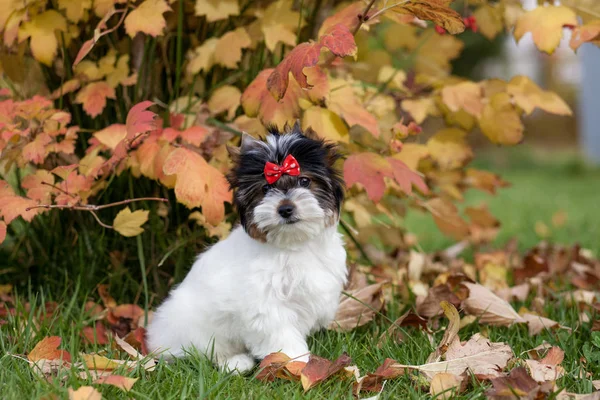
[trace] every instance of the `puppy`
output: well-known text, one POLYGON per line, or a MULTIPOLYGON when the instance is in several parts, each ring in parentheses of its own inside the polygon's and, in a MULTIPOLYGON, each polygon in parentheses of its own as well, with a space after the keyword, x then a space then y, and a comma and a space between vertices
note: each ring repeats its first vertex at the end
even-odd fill
POLYGON ((313 131, 302 132, 298 124, 281 134, 272 129, 264 142, 244 134, 240 148, 230 149, 235 166, 227 177, 234 192, 234 201, 241 218, 241 225, 233 230, 229 236, 198 257, 185 279, 156 311, 148 330, 148 344, 151 351, 162 352, 168 357, 185 356, 185 350, 194 347, 208 356, 222 369, 243 373, 253 368, 256 359, 261 359, 270 353, 280 351, 297 360, 307 361, 309 353, 306 338, 309 333, 327 326, 333 319, 338 306, 341 291, 347 280, 346 255, 341 236, 337 230, 341 205, 344 194, 344 182, 332 165, 340 157, 335 146, 317 138, 313 131))

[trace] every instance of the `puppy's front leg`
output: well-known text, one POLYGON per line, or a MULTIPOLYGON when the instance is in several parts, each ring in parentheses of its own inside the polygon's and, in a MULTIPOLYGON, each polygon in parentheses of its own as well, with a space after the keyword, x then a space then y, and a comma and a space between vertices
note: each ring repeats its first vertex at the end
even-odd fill
POLYGON ((279 329, 269 332, 264 332, 252 334, 247 337, 247 346, 255 358, 262 359, 271 353, 279 351, 298 361, 308 361, 309 357, 309 348, 303 335, 295 329, 291 327, 279 327, 279 329))

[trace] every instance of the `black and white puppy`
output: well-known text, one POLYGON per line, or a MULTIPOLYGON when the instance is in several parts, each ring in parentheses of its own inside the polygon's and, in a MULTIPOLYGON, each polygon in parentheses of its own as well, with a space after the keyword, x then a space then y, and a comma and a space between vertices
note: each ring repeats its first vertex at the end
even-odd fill
POLYGON ((310 352, 305 339, 310 332, 326 326, 332 321, 338 306, 341 291, 347 280, 346 255, 342 239, 337 230, 341 205, 344 195, 343 180, 332 164, 340 157, 335 146, 320 139, 310 129, 303 133, 297 124, 282 134, 272 129, 265 142, 243 135, 241 147, 230 150, 235 164, 228 178, 234 192, 235 204, 241 217, 241 225, 233 230, 230 236, 199 256, 188 275, 157 310, 148 329, 148 343, 151 350, 175 357, 184 356, 186 348, 194 347, 208 355, 224 370, 249 371, 255 364, 255 359, 261 359, 273 352, 281 351, 293 358, 306 361, 310 352))

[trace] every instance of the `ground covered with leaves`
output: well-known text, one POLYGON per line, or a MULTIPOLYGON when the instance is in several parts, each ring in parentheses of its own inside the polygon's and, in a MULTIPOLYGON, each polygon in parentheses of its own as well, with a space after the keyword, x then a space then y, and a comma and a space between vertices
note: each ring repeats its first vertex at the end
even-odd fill
MULTIPOLYGON (((91 289, 81 281, 64 293, 37 292, 15 293, 7 286, 1 287, 0 390, 3 398, 151 398, 370 398, 425 398, 431 396, 469 398, 599 398, 596 389, 600 375, 600 325, 597 289, 600 278, 600 264, 594 256, 598 251, 598 220, 590 210, 599 200, 593 186, 600 173, 573 162, 534 165, 527 157, 502 171, 515 184, 490 201, 490 207, 505 223, 496 243, 486 248, 461 248, 439 237, 429 217, 411 213, 406 222, 417 235, 422 250, 396 255, 407 262, 394 272, 383 263, 371 268, 356 266, 348 293, 352 296, 343 300, 338 320, 328 331, 317 333, 308 340, 315 355, 307 365, 275 353, 250 375, 243 377, 217 372, 204 356, 196 354, 168 365, 143 356, 144 313, 141 306, 113 300, 106 285, 91 289), (570 245, 538 244, 540 240, 565 242, 570 245)), ((467 197, 467 205, 477 204, 481 197, 467 197)))

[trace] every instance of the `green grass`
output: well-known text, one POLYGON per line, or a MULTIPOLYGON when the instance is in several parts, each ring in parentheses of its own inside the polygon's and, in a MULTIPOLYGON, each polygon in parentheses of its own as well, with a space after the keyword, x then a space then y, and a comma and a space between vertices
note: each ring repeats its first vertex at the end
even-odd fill
MULTIPOLYGON (((551 229, 551 240, 568 243, 578 242, 596 253, 600 251, 600 213, 596 210, 600 203, 599 172, 568 159, 545 161, 515 154, 506 162, 490 159, 481 166, 501 173, 514 184, 512 188, 502 190, 496 198, 474 192, 467 196, 465 204, 477 204, 485 199, 493 213, 501 219, 503 227, 498 239, 498 245, 513 237, 518 237, 522 249, 535 245, 540 240, 534 229, 536 221, 544 221, 551 229), (567 223, 559 229, 552 229, 551 218, 557 210, 564 210, 568 216, 567 223)), ((72 374, 64 381, 52 380, 48 382, 34 375, 25 361, 15 358, 10 354, 25 354, 45 335, 60 335, 63 339, 63 347, 77 358, 77 353, 107 350, 111 356, 110 348, 83 344, 80 331, 89 321, 83 310, 84 299, 88 297, 98 300, 95 294, 79 288, 87 285, 77 285, 69 293, 46 293, 33 287, 29 293, 20 293, 19 298, 31 302, 30 323, 33 318, 43 321, 37 328, 21 319, 9 318, 9 322, 0 328, 0 399, 34 399, 53 394, 66 399, 68 387, 77 387, 91 383, 72 374), (51 300, 60 302, 59 312, 44 320, 41 304, 51 300)), ((267 384, 248 377, 226 375, 217 372, 203 356, 193 355, 170 364, 160 363, 155 371, 121 371, 130 376, 140 378, 129 395, 111 386, 97 386, 105 398, 168 399, 195 398, 244 399, 291 399, 300 398, 323 399, 352 399, 351 386, 347 381, 332 379, 312 389, 305 396, 298 382, 279 381, 267 384)), ((472 324, 459 331, 462 340, 483 329, 492 341, 506 341, 517 355, 546 341, 565 350, 565 376, 557 382, 558 387, 577 393, 590 393, 593 389, 591 378, 580 378, 582 365, 579 359, 600 351, 592 342, 600 343, 600 336, 594 338, 589 325, 578 323, 578 310, 557 300, 547 299, 545 306, 548 317, 573 328, 572 334, 564 330, 546 331, 533 338, 529 337, 525 326, 492 328, 472 324)), ((373 323, 349 333, 319 332, 310 338, 311 351, 323 357, 334 358, 346 351, 363 373, 373 372, 387 356, 405 364, 421 364, 433 350, 427 335, 413 327, 404 329, 404 342, 398 343, 388 339, 380 349, 377 345, 379 336, 402 311, 401 304, 392 304, 387 315, 378 317, 373 323)), ((429 216, 412 213, 407 219, 407 226, 417 233, 425 250, 438 250, 452 243, 438 232, 429 216)), ((415 382, 415 375, 406 375, 386 383, 381 398, 428 398, 430 393, 415 382)), ((473 381, 461 399, 482 398, 487 385, 473 381)), ((597 379, 600 375, 600 359, 587 364, 584 369, 597 379)), ((443 334, 444 321, 434 336, 438 342, 443 334)))

